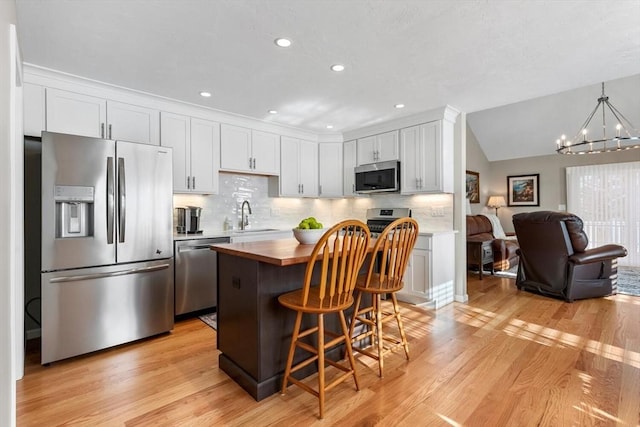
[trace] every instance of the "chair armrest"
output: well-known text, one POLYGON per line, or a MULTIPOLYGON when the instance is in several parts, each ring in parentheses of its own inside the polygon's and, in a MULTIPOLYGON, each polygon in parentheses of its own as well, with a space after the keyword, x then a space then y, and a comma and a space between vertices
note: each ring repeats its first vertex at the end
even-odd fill
POLYGON ((627 255, 627 251, 623 246, 612 244, 594 248, 581 253, 577 253, 569 257, 569 261, 578 264, 585 264, 609 260, 620 257, 624 257, 627 255))

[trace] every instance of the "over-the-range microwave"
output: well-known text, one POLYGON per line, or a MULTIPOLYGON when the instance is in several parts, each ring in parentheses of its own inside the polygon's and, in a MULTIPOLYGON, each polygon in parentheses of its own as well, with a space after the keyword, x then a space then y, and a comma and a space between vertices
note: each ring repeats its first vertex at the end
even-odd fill
POLYGON ((357 193, 393 192, 400 192, 400 162, 393 160, 362 165, 355 168, 355 189, 357 193))

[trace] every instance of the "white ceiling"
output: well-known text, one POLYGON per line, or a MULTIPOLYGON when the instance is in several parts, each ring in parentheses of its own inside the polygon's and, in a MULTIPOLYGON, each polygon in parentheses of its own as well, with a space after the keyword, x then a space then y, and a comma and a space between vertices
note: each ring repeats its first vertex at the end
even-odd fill
POLYGON ((640 0, 535 0, 159 0, 16 0, 19 36, 25 62, 89 78, 318 133, 342 132, 449 104, 469 114, 469 123, 489 160, 551 153, 558 134, 576 131, 594 106, 600 93, 598 82, 636 76, 606 85, 612 102, 638 127, 640 108, 628 113, 616 96, 640 99, 640 0), (289 37, 294 43, 289 49, 277 48, 273 42, 276 37, 289 37), (347 69, 340 74, 328 70, 333 63, 344 63, 347 69), (198 95, 202 89, 213 93, 207 100, 198 95), (571 99, 549 96, 566 91, 571 99), (392 107, 399 102, 407 106, 400 111, 392 107), (269 115, 269 109, 278 109, 278 115, 269 115))

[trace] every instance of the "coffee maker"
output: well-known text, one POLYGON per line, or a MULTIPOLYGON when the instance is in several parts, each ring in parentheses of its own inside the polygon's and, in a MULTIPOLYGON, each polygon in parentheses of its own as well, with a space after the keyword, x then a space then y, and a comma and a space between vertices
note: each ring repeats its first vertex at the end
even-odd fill
POLYGON ((202 208, 193 206, 188 206, 184 207, 176 207, 177 217, 177 222, 176 231, 180 234, 198 234, 203 232, 199 228, 202 208))

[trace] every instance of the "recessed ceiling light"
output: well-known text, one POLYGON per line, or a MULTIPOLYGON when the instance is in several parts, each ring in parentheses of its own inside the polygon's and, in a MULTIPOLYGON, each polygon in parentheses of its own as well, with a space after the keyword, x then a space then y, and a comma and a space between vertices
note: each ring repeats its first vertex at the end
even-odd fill
POLYGON ((289 39, 283 38, 278 38, 276 39, 275 40, 275 44, 280 47, 287 48, 285 47, 290 47, 292 43, 291 42, 289 39))
POLYGON ((277 110, 269 110, 268 112, 269 114, 273 114, 274 115, 278 113, 277 110))
POLYGON ((343 64, 335 64, 330 67, 332 71, 339 72, 344 71, 345 67, 343 64))
POLYGON ((201 93, 200 91, 200 96, 205 97, 211 97, 211 93, 206 91, 202 91, 201 93))
POLYGON ((327 127, 325 128, 329 129, 333 129, 334 126, 330 124, 325 126, 327 127))
POLYGON ((393 106, 397 109, 400 109, 405 107, 405 105, 403 104, 396 104, 393 106))

